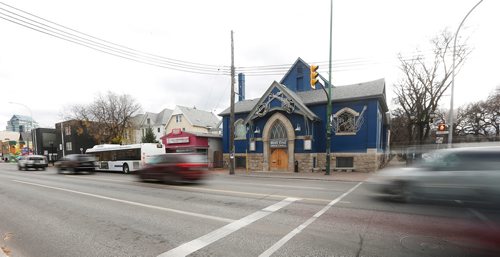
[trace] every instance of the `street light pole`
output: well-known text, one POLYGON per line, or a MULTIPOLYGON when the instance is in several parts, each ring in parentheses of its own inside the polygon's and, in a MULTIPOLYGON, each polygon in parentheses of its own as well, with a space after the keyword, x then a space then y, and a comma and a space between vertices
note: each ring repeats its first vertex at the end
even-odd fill
POLYGON ((448 147, 450 148, 452 147, 453 133, 453 127, 454 119, 453 121, 454 96, 455 69, 456 49, 456 43, 458 34, 463 24, 472 11, 484 0, 481 0, 473 6, 462 20, 454 36, 453 53, 452 60, 453 58, 452 65, 452 78, 451 93, 450 108, 449 113, 448 140, 448 147))
MULTIPOLYGON (((15 104, 20 105, 26 108, 27 108, 30 113, 30 128, 31 126, 30 135, 33 128, 33 119, 32 110, 26 105, 21 103, 13 102, 8 102, 11 104, 15 104)), ((27 141, 28 154, 28 156, 30 151, 29 144, 29 137, 27 141)))

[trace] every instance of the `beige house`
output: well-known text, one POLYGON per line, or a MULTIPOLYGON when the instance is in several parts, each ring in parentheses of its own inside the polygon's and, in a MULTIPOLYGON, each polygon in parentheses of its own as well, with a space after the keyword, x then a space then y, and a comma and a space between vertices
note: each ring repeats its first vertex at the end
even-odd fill
POLYGON ((210 133, 219 134, 221 121, 219 119, 214 113, 197 109, 195 107, 191 108, 182 106, 176 106, 167 122, 164 130, 166 134, 170 133, 173 129, 180 129, 180 131, 190 132, 195 133, 210 133))
POLYGON ((173 111, 169 109, 165 109, 158 113, 147 112, 144 114, 139 114, 133 117, 132 118, 132 128, 126 132, 124 143, 129 144, 141 143, 142 139, 146 132, 147 127, 152 129, 157 141, 161 143, 161 137, 165 135, 165 126, 167 122, 170 118, 173 111))

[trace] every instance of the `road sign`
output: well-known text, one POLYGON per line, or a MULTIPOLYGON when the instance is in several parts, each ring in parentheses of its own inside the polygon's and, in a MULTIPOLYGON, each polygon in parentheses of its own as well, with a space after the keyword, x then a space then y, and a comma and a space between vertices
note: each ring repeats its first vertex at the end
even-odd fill
POLYGON ((449 134, 449 131, 447 130, 445 131, 436 131, 436 135, 440 135, 449 134))
POLYGON ((445 138, 442 137, 436 137, 436 144, 442 144, 443 143, 443 139, 445 138))

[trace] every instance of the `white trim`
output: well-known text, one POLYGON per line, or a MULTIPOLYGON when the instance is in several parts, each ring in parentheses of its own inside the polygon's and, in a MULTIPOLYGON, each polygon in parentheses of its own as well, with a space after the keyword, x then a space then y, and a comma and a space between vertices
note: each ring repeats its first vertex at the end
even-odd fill
POLYGON ((334 116, 335 117, 337 117, 344 112, 348 112, 353 115, 357 117, 357 116, 361 115, 359 113, 352 109, 348 107, 345 107, 335 113, 334 116))

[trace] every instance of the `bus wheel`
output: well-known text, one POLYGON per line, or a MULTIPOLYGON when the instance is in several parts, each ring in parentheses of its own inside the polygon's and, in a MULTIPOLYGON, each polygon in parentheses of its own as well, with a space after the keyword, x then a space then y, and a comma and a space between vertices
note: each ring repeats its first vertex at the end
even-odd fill
POLYGON ((129 165, 125 163, 122 168, 123 172, 123 173, 128 174, 130 171, 128 166, 129 165))

